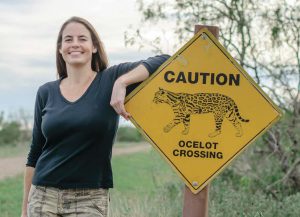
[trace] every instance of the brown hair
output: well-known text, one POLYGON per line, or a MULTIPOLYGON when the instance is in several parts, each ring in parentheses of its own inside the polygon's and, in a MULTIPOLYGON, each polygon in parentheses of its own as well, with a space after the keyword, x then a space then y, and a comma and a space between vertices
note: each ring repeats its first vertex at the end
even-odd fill
POLYGON ((92 56, 91 67, 93 71, 99 72, 107 68, 108 66, 108 59, 102 42, 98 34, 92 25, 86 20, 82 18, 73 16, 69 19, 63 23, 59 32, 57 40, 56 51, 56 58, 57 74, 59 78, 66 77, 67 75, 66 64, 62 56, 59 51, 61 47, 62 43, 62 35, 63 31, 68 24, 71 23, 79 23, 85 26, 89 31, 91 35, 93 46, 97 49, 96 53, 93 53, 92 56))

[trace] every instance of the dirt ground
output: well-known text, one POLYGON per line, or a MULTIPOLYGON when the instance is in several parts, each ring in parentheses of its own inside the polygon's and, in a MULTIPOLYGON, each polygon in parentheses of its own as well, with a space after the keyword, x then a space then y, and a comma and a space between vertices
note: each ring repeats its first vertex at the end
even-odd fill
MULTIPOLYGON (((0 159, 0 180, 2 180, 6 178, 15 176, 22 173, 24 170, 26 161, 26 157, 24 156, 19 156, 15 157, 5 158, 0 159)), ((113 156, 116 156, 130 154, 140 152, 144 152, 150 150, 151 146, 147 144, 142 144, 144 145, 139 145, 130 147, 118 148, 113 148, 113 156)))

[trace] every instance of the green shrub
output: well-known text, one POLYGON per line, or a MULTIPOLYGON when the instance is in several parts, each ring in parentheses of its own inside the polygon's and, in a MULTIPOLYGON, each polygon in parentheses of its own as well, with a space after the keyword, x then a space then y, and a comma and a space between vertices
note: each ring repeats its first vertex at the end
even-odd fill
POLYGON ((130 127, 119 127, 117 134, 117 141, 122 142, 139 142, 144 140, 142 135, 140 134, 136 128, 130 127))
POLYGON ((300 193, 285 197, 280 200, 274 198, 270 195, 265 194, 261 189, 257 188, 255 192, 249 192, 249 190, 240 185, 236 185, 229 180, 224 180, 223 174, 213 181, 210 189, 209 216, 218 217, 228 217, 226 216, 235 217, 299 217, 300 209, 300 193))
POLYGON ((20 125, 18 122, 14 121, 10 122, 6 122, 2 124, 0 132, 0 146, 7 145, 9 145, 16 146, 19 141, 21 133, 20 125))

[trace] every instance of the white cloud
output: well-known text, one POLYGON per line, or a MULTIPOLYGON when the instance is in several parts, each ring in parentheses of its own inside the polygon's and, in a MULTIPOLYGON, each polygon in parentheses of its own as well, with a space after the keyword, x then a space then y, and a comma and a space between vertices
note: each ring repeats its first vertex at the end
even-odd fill
POLYGON ((91 22, 98 32, 103 41, 109 56, 110 63, 114 64, 126 61, 132 61, 141 59, 152 54, 148 51, 144 51, 140 53, 134 49, 125 48, 123 38, 124 31, 131 24, 136 24, 139 19, 134 0, 88 0, 84 1, 74 0, 54 0, 50 1, 42 0, 2 0, 0 3, 0 33, 1 37, 0 44, 0 110, 15 110, 19 107, 23 107, 28 110, 32 110, 36 91, 39 86, 48 81, 56 79, 55 52, 56 40, 59 29, 63 22, 72 16, 80 16, 85 18, 91 22))

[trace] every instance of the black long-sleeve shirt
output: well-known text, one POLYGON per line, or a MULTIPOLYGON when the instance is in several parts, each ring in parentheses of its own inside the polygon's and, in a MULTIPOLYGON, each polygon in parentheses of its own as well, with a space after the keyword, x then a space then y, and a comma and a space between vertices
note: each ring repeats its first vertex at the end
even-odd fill
MULTIPOLYGON (((60 91, 59 84, 63 78, 49 82, 39 87, 36 98, 33 130, 31 147, 28 155, 27 166, 35 167, 35 171, 32 183, 36 185, 49 186, 65 189, 66 188, 109 188, 113 187, 113 181, 111 165, 111 159, 112 147, 118 124, 119 117, 110 104, 112 90, 115 80, 122 75, 141 64, 145 66, 150 73, 153 73, 162 63, 168 59, 169 55, 162 55, 153 57, 146 60, 132 63, 124 63, 113 66, 98 73, 86 91, 79 99, 74 102, 70 102, 64 98, 60 91)), ((127 94, 135 88, 138 84, 128 86, 127 94)))

